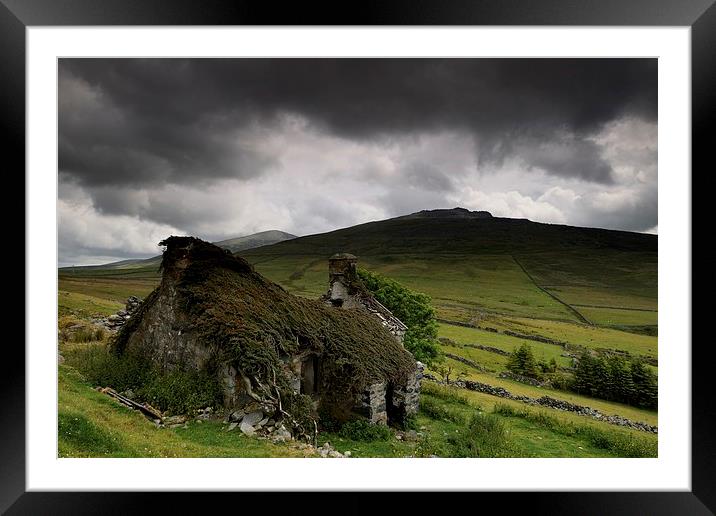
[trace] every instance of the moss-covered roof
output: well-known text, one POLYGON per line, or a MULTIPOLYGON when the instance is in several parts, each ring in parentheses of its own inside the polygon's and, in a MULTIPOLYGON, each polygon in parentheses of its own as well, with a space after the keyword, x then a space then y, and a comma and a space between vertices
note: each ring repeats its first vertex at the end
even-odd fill
MULTIPOLYGON (((214 245, 192 237, 171 237, 159 243, 166 246, 162 263, 164 275, 172 277, 176 286, 178 307, 206 345, 220 348, 220 360, 236 364, 244 373, 260 379, 271 380, 279 364, 279 357, 307 347, 323 356, 323 372, 332 377, 331 383, 347 390, 354 391, 376 381, 402 381, 415 367, 414 359, 373 316, 360 310, 341 310, 330 307, 320 301, 297 297, 255 272, 250 264, 214 245)), ((117 337, 117 342, 125 341, 130 336, 123 330, 117 337)))

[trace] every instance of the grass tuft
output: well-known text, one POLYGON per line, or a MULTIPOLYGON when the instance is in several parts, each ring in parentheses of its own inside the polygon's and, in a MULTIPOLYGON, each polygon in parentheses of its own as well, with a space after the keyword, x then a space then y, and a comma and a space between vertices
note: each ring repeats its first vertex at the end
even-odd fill
POLYGON ((428 396, 422 396, 420 404, 420 412, 424 415, 432 419, 442 421, 449 421, 461 425, 465 424, 465 418, 463 415, 448 409, 436 399, 428 396))
POLYGON ((215 378, 202 371, 172 371, 163 373, 151 366, 149 362, 128 354, 118 356, 108 351, 105 344, 99 343, 65 351, 66 362, 81 372, 91 384, 98 386, 109 386, 120 392, 132 389, 139 400, 149 403, 167 414, 184 414, 209 406, 219 406, 221 399, 220 386, 215 378))
POLYGON ((585 439, 594 447, 606 450, 619 457, 658 457, 658 445, 656 441, 652 441, 621 432, 614 431, 608 432, 590 425, 578 425, 573 423, 561 421, 543 411, 535 412, 516 408, 499 402, 494 408, 493 412, 502 416, 521 418, 530 422, 559 434, 571 437, 580 437, 585 439))
POLYGON ((441 385, 430 382, 423 382, 421 385, 421 393, 426 394, 445 401, 455 403, 461 405, 468 406, 472 405, 468 398, 455 387, 441 385))
POLYGON ((371 442, 376 441, 386 441, 391 438, 392 433, 387 426, 372 424, 364 420, 358 420, 344 423, 337 434, 343 438, 355 441, 371 442))
POLYGON ((504 423, 495 415, 489 414, 476 413, 471 418, 465 429, 456 433, 448 438, 448 443, 451 448, 450 457, 511 457, 518 454, 514 445, 509 439, 504 423))
POLYGON ((73 412, 60 412, 58 416, 58 436, 64 447, 74 448, 92 456, 101 456, 110 455, 121 450, 121 444, 108 433, 95 425, 81 414, 73 412))

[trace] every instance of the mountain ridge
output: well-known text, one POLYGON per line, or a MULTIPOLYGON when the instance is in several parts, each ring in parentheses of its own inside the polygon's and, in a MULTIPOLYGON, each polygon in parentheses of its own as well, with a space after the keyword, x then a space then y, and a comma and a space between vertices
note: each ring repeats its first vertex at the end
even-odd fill
MULTIPOLYGON (((294 235, 280 230, 268 230, 240 237, 236 237, 219 241, 213 243, 218 246, 228 250, 234 253, 295 238, 298 238, 294 235)), ((122 260, 98 265, 61 267, 60 269, 90 268, 99 269, 118 269, 157 265, 161 262, 161 255, 148 258, 132 259, 122 260)))
POLYGON ((529 252, 541 249, 572 248, 600 249, 607 248, 624 251, 656 252, 658 235, 617 230, 542 223, 524 219, 495 217, 485 211, 470 211, 463 208, 425 210, 411 214, 378 221, 372 221, 323 233, 298 237, 294 239, 246 251, 247 255, 306 254, 330 255, 341 252, 347 252, 358 255, 397 254, 408 254, 417 252, 458 253, 491 252, 502 254, 529 252))

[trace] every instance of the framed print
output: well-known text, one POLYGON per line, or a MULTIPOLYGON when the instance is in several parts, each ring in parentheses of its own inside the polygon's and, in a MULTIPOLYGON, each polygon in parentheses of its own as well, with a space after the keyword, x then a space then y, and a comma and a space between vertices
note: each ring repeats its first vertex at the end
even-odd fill
POLYGON ((2 1, 3 117, 9 130, 7 152, 26 173, 26 340, 24 376, 5 376, 5 406, 14 413, 3 442, 3 508, 12 513, 85 510, 101 496, 62 491, 114 491, 103 496, 127 510, 139 501, 123 491, 459 491, 531 491, 520 499, 541 511, 593 513, 628 511, 709 513, 716 505, 711 481, 714 455, 708 348, 692 336, 692 222, 692 181, 705 156, 713 106, 715 9, 710 2, 635 2, 596 9, 590 2, 391 4, 364 7, 351 20, 328 15, 317 26, 310 10, 272 12, 242 3, 141 3, 62 3, 2 1))

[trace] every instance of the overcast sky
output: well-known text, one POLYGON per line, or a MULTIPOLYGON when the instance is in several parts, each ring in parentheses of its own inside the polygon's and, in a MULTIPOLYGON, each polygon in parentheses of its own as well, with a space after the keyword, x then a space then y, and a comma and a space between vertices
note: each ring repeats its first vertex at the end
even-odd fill
POLYGON ((157 242, 171 234, 189 234, 213 241, 275 228, 303 236, 427 209, 459 207, 490 211, 494 216, 528 218, 534 221, 657 233, 657 60, 645 59, 61 59, 59 69, 59 265, 92 264, 158 254, 157 242))

